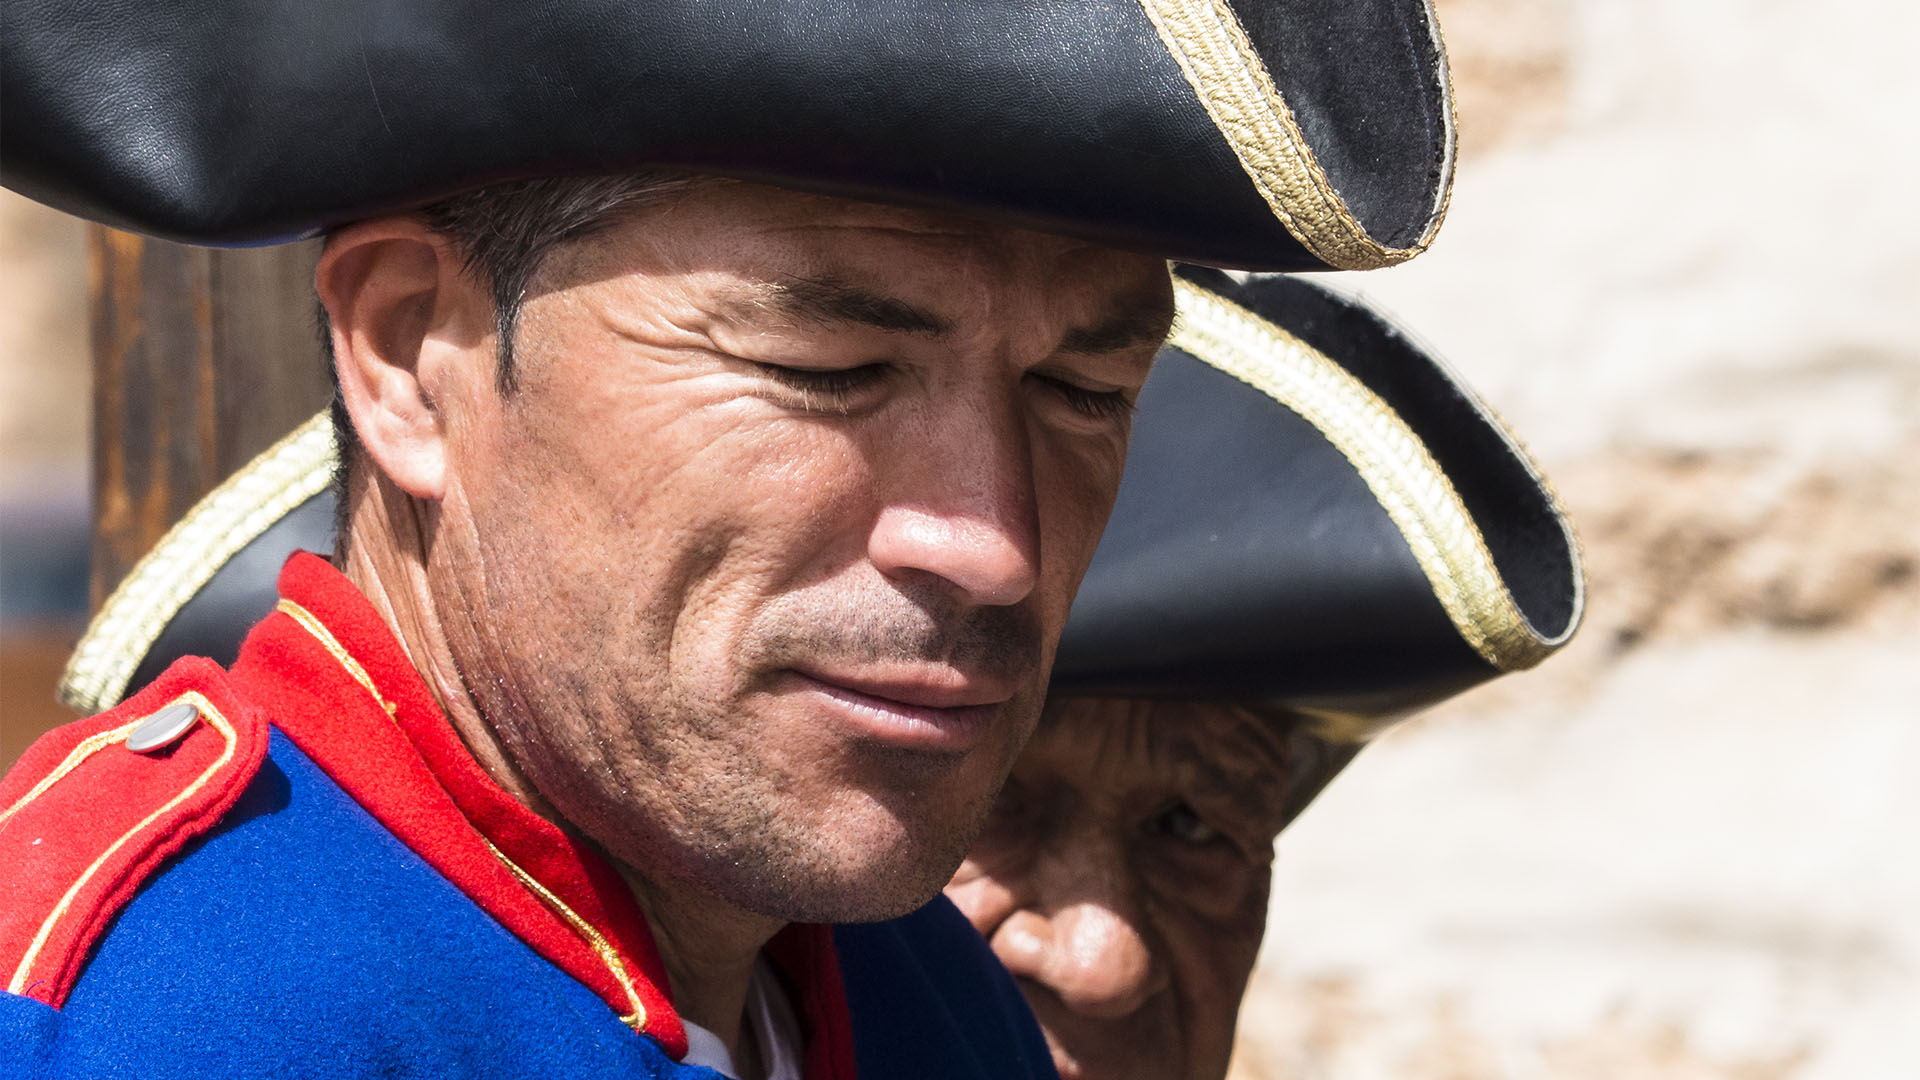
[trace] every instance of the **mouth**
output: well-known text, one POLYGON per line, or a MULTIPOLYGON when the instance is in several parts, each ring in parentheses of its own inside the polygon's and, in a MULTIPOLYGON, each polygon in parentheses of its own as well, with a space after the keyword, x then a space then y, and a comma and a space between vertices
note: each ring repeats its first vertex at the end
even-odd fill
POLYGON ((950 672, 879 676, 815 673, 791 668, 785 673, 800 691, 813 697, 864 738, 898 748, 928 752, 960 754, 977 747, 1011 695, 1011 690, 993 683, 969 679, 950 672))

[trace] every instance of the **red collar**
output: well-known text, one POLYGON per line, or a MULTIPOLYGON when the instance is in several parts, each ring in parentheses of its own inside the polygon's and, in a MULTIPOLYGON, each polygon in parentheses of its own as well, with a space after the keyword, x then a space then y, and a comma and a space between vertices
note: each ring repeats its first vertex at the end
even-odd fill
MULTIPOLYGON (((677 1060, 686 1054, 686 1033, 667 992, 668 982, 647 923, 625 883, 603 857, 518 802, 495 784, 469 754, 382 617, 348 580, 320 557, 298 552, 285 565, 278 580, 282 604, 250 633, 231 678, 301 750, 391 832, 535 951, 593 990, 631 1026, 656 1040, 677 1060)), ((771 941, 766 952, 794 986, 808 1035, 807 1074, 813 1080, 853 1077, 851 1028, 829 926, 792 925, 771 941)))

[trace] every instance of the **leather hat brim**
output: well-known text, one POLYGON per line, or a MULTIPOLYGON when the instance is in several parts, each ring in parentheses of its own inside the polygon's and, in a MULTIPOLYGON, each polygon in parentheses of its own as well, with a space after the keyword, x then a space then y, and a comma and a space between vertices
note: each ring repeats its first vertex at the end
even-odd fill
POLYGON ((1454 126, 1444 50, 1429 0, 1036 0, 991 6, 935 0, 650 0, 556 0, 535 4, 478 4, 448 0, 174 0, 86 7, 46 0, 11 0, 0 46, 0 179, 23 194, 98 222, 196 244, 253 244, 287 240, 504 179, 662 167, 717 173, 832 194, 940 208, 1205 264, 1279 270, 1389 266, 1425 249, 1443 217, 1453 173, 1454 126))

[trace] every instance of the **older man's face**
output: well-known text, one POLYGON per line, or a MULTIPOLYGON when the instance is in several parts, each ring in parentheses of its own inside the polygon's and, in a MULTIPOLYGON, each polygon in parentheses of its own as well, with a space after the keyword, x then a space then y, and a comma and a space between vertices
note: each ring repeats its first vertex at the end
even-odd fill
POLYGON ((1063 1080, 1130 1078, 1220 1080, 1226 1073, 1237 1013, 1264 929, 1273 839, 1283 824, 1289 736, 1272 723, 1227 705, 1070 700, 1051 702, 1032 742, 1017 764, 986 829, 947 891, 1019 981, 1042 1026, 1063 1080))
POLYGON ((892 917, 926 900, 957 865, 1038 714, 1053 645, 1117 490, 1133 398, 1171 317, 1165 263, 1067 240, 935 215, 733 184, 708 184, 553 256, 535 280, 517 336, 518 389, 493 393, 490 369, 476 370, 459 402, 441 402, 449 432, 449 475, 430 570, 456 663, 517 766, 565 818, 642 874, 672 874, 732 903, 777 918, 818 922, 892 917))

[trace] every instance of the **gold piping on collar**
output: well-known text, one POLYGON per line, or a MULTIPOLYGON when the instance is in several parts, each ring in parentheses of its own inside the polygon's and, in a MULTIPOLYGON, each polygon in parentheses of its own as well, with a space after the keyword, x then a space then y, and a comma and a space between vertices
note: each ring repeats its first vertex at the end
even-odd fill
POLYGON ((94 617, 63 672, 58 692, 61 701, 83 713, 101 712, 120 701, 136 668, 166 625, 232 556, 300 504, 322 491, 331 480, 336 452, 328 416, 324 412, 313 417, 233 475, 194 506, 131 571, 94 617))
MULTIPOLYGON (((41 925, 8 983, 7 992, 17 995, 23 994, 33 967, 57 923, 67 914, 79 892, 111 857, 136 835, 200 790, 232 760, 237 746, 237 734, 228 720, 202 694, 187 690, 169 703, 191 702, 225 739, 225 746, 219 757, 188 786, 133 826, 96 858, 70 886, 41 925)), ((139 721, 95 736, 82 743, 47 780, 36 786, 27 797, 6 812, 9 816, 86 758, 108 745, 124 741, 139 721)))
POLYGON ((1559 644, 1540 635, 1527 620, 1504 582, 1481 533, 1453 485, 1417 435, 1391 407, 1351 373, 1276 324, 1185 281, 1175 280, 1179 317, 1168 343, 1264 392, 1311 423, 1348 459, 1402 534, 1438 600, 1463 640, 1499 672, 1534 667, 1559 644))
POLYGON ((363 687, 392 719, 397 714, 397 706, 382 695, 368 672, 319 619, 297 602, 282 597, 277 603, 275 610, 291 617, 330 654, 353 679, 363 687))
MULTIPOLYGON (((482 834, 481 838, 491 852, 517 879, 579 934, 609 971, 625 993, 633 1011, 620 1016, 621 1022, 643 1034, 648 1013, 622 957, 603 934, 482 834)), ((396 706, 383 696, 366 669, 317 617, 296 602, 282 598, 275 609, 294 619, 365 690, 390 718, 395 718, 396 706)))
POLYGON ((600 932, 529 873, 483 836, 483 841, 505 867, 585 939, 597 956, 613 975, 627 996, 634 1012, 620 1017, 621 1021, 638 1032, 644 1032, 647 1018, 646 1009, 619 953, 600 932))
POLYGON ((1317 160, 1297 122, 1227 0, 1139 0, 1203 107, 1276 217, 1309 252, 1334 268, 1350 270, 1374 269, 1406 261, 1427 249, 1444 218, 1450 198, 1456 136, 1450 83, 1437 24, 1429 21, 1440 59, 1446 102, 1446 138, 1437 198, 1428 224, 1412 247, 1390 248, 1375 240, 1353 214, 1317 160))

